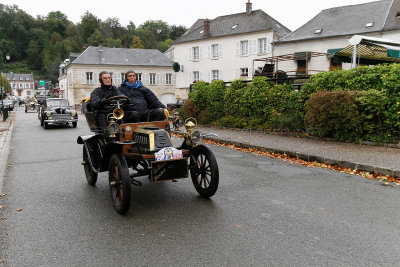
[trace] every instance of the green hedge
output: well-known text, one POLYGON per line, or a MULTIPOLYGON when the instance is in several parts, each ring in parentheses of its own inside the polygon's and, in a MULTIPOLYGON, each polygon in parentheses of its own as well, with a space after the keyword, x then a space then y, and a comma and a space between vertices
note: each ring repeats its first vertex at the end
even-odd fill
POLYGON ((216 81, 209 83, 201 81, 194 84, 193 89, 181 112, 185 117, 192 116, 196 117, 200 123, 229 127, 252 128, 278 130, 302 131, 311 133, 317 136, 334 138, 338 140, 366 140, 384 142, 389 142, 399 138, 400 126, 399 114, 400 100, 400 64, 384 64, 370 67, 363 66, 348 70, 341 70, 325 72, 313 75, 309 81, 300 91, 296 91, 291 85, 281 85, 272 83, 265 77, 255 77, 251 83, 240 79, 232 82, 227 89, 223 81, 216 81))

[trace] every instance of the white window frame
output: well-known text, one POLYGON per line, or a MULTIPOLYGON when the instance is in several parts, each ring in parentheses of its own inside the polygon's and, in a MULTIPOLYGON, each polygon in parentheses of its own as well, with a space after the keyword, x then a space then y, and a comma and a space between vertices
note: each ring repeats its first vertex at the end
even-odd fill
POLYGON ((149 76, 150 80, 149 78, 150 82, 150 85, 156 85, 156 73, 150 73, 150 78, 149 76))
POLYGON ((19 83, 19 88, 22 89, 24 88, 23 83, 19 83))
POLYGON ((165 84, 168 85, 172 85, 172 73, 166 73, 165 76, 165 84))
POLYGON ((30 88, 30 84, 28 83, 26 83, 25 86, 26 89, 30 88))
POLYGON ((26 91, 27 96, 30 96, 31 95, 31 91, 29 90, 26 91))
POLYGON ((220 79, 219 70, 212 70, 211 73, 212 77, 211 75, 211 81, 218 80, 220 79))
POLYGON ((193 81, 190 82, 196 82, 200 80, 200 72, 198 71, 193 71, 193 81))
POLYGON ((240 68, 240 76, 241 78, 245 78, 246 76, 246 79, 249 75, 249 69, 247 68, 240 68))
POLYGON ((268 51, 268 47, 267 38, 261 38, 259 39, 258 40, 258 54, 266 54, 268 51))
POLYGON ((219 58, 219 46, 218 44, 214 44, 212 45, 211 46, 211 58, 215 59, 219 58))
POLYGON ((243 40, 245 41, 240 41, 240 54, 241 56, 245 56, 249 55, 249 41, 247 40, 243 40))
POLYGON ((138 81, 142 81, 142 73, 138 73, 136 74, 137 78, 136 76, 137 80, 138 81))
POLYGON ((93 84, 93 72, 86 72, 86 84, 93 84))
POLYGON ((192 56, 193 60, 197 61, 198 60, 200 59, 200 47, 198 46, 194 47, 192 49, 192 56))

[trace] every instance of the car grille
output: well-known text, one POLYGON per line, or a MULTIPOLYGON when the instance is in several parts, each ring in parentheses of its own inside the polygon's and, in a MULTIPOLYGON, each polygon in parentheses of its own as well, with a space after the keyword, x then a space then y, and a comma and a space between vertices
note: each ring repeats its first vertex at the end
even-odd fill
POLYGON ((67 120, 71 118, 71 115, 69 114, 53 114, 52 116, 54 120, 67 120))

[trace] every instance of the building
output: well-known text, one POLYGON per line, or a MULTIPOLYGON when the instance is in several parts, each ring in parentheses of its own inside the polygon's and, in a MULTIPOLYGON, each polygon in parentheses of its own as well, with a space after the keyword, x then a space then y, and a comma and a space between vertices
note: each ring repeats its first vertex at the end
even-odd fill
MULTIPOLYGON (((328 56, 315 57, 311 58, 300 57, 296 57, 292 60, 279 63, 280 70, 291 72, 302 73, 304 69, 310 70, 311 74, 321 71, 328 71, 334 69, 348 69, 352 67, 351 62, 351 57, 337 57, 333 55, 344 48, 348 47, 350 39, 355 35, 361 35, 369 37, 386 39, 395 41, 400 41, 400 0, 384 0, 362 4, 345 6, 327 9, 322 11, 312 19, 298 29, 279 40, 274 42, 274 56, 290 54, 299 54, 308 55, 308 52, 330 53, 328 56)), ((370 64, 375 62, 368 61, 364 64, 370 64)), ((369 53, 375 53, 372 49, 369 53)))
POLYGON ((37 91, 35 88, 35 84, 34 80, 33 73, 27 74, 22 74, 10 72, 11 73, 3 73, 7 80, 10 84, 11 88, 11 92, 8 94, 18 97, 26 98, 28 96, 33 96, 37 95, 37 91))
POLYGON ((283 37, 291 31, 261 10, 252 10, 252 3, 249 1, 246 5, 246 12, 222 16, 216 18, 212 20, 206 19, 199 19, 179 38, 174 43, 173 47, 165 52, 174 62, 178 62, 181 68, 176 77, 176 87, 181 89, 188 88, 193 82, 201 80, 209 82, 219 79, 230 82, 238 78, 242 78, 247 79, 252 77, 253 69, 253 59, 258 58, 272 56, 272 50, 271 42, 283 37))
POLYGON ((71 104, 78 104, 82 98, 89 96, 92 91, 100 85, 98 76, 101 71, 107 71, 111 73, 114 85, 119 86, 122 82, 126 71, 132 69, 138 74, 138 80, 141 80, 143 84, 154 92, 163 104, 174 103, 179 96, 175 90, 175 74, 172 69, 173 61, 168 58, 158 50, 152 49, 133 49, 123 48, 93 47, 89 46, 82 54, 71 53, 70 58, 66 59, 60 66, 59 81, 60 95, 69 100, 71 104))

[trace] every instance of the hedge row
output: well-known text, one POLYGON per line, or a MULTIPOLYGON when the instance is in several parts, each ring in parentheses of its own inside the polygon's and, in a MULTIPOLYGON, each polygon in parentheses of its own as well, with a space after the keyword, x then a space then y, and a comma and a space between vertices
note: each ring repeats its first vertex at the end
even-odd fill
POLYGON ((309 82, 299 91, 295 91, 291 85, 281 85, 272 83, 264 77, 255 77, 251 83, 247 83, 243 80, 236 80, 227 88, 223 81, 215 81, 209 84, 201 81, 194 84, 193 90, 189 95, 189 100, 185 102, 182 112, 184 117, 195 116, 201 123, 229 127, 268 129, 275 130, 304 131, 320 137, 328 137, 340 140, 364 140, 384 142, 390 142, 399 138, 400 124, 399 115, 400 93, 400 64, 387 64, 370 67, 364 66, 349 70, 340 70, 321 73, 312 76, 309 82))

